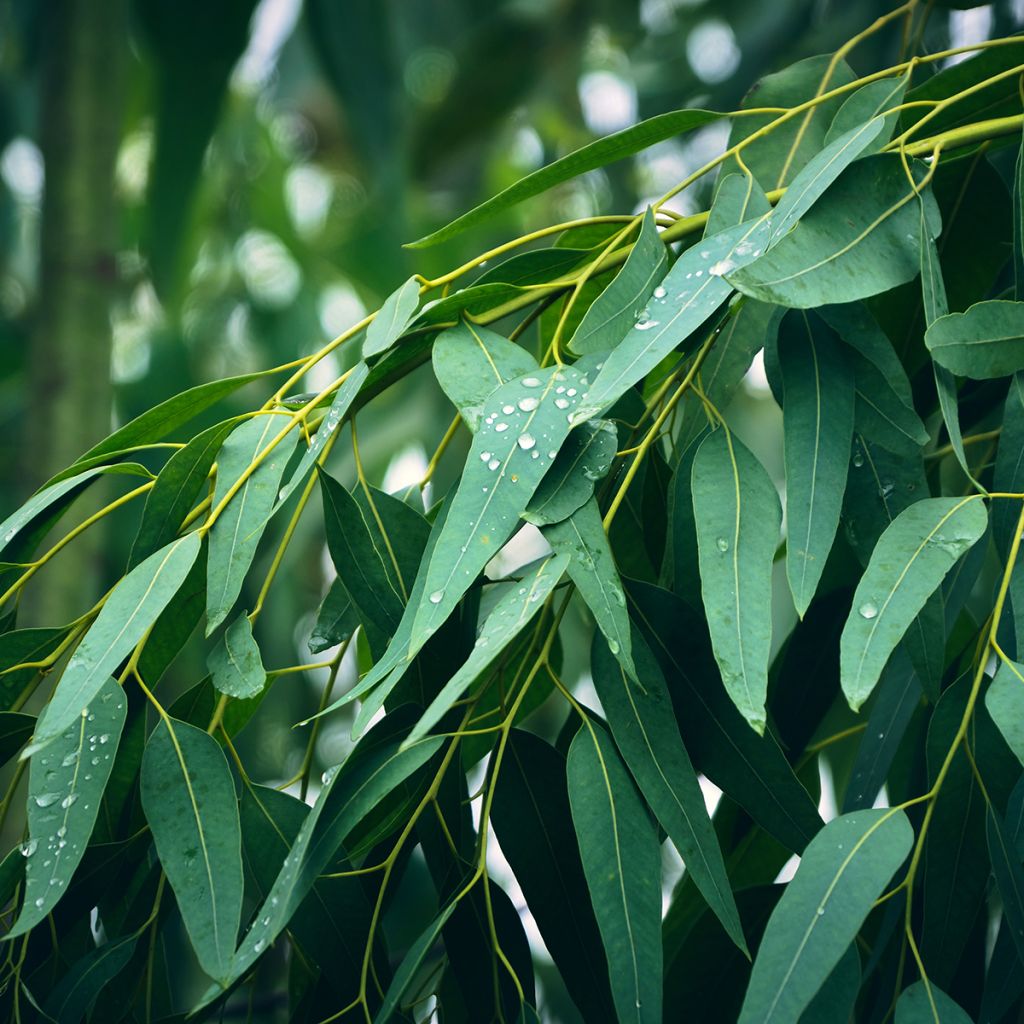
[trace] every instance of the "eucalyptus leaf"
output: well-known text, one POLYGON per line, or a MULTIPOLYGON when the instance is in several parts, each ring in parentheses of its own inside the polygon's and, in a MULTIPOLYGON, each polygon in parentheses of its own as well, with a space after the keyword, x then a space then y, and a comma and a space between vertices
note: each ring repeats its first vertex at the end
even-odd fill
POLYGON ((895 1024, 971 1024, 971 1018, 957 1003, 932 983, 917 981, 902 992, 896 1004, 895 1013, 895 1024))
POLYGON ((1001 663, 985 694, 985 706, 1010 749, 1024 766, 1024 666, 1012 661, 1001 663))
POLYGON ((212 678, 214 688, 224 695, 241 699, 249 699, 260 693, 266 684, 267 677, 263 665, 259 647, 254 639, 251 620, 244 613, 230 624, 208 659, 207 666, 212 678))
POLYGON ((419 304, 420 285, 418 277, 414 276, 407 280, 386 299, 378 312, 367 328, 362 350, 364 359, 377 355, 387 350, 400 338, 414 318, 419 304))
POLYGON ((925 336, 925 341, 934 361, 954 373, 979 380, 1011 375, 1024 368, 1024 302, 991 300, 974 304, 965 313, 952 313, 939 317, 929 326, 925 336))

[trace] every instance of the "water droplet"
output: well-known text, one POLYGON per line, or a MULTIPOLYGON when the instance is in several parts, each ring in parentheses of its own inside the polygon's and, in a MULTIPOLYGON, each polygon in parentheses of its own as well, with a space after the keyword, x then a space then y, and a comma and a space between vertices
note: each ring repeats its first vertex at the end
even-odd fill
POLYGON ((863 455, 860 451, 856 451, 853 456, 852 461, 853 465, 858 468, 862 467, 864 463, 863 455))
POLYGON ((524 412, 529 412, 535 410, 539 404, 539 400, 534 397, 527 397, 519 400, 517 404, 519 409, 524 412))
POLYGON ((635 329, 639 331, 644 331, 658 326, 660 322, 650 319, 641 319, 635 323, 635 329))
POLYGON ((57 830, 56 834, 59 838, 63 838, 66 836, 67 830, 66 826, 62 826, 57 830))
POLYGON ((44 897, 40 897, 35 900, 35 906, 37 909, 42 907, 44 904, 44 897))
POLYGON ((890 480, 885 480, 881 482, 880 490, 880 494, 883 499, 887 498, 894 492, 894 483, 890 480))
POLYGON ((861 605, 858 611, 862 617, 869 620, 875 618, 878 613, 877 607, 872 601, 868 601, 861 605))
POLYGON ((74 793, 70 793, 61 802, 61 809, 69 809, 78 799, 78 794, 74 793))
POLYGON ((60 799, 60 793, 44 793, 36 796, 35 799, 37 806, 44 808, 52 805, 60 799))
POLYGON ((492 471, 497 469, 500 464, 500 460, 496 458, 492 458, 488 464, 488 468, 492 471))
POLYGON ((709 275, 714 276, 721 277, 735 269, 735 266, 731 260, 724 259, 717 262, 710 267, 708 271, 709 275))
POLYGON ((263 917, 261 922, 264 927, 269 927, 271 920, 270 916, 268 915, 263 917))
POLYGON ((524 450, 531 450, 536 444, 535 438, 529 433, 522 433, 517 439, 517 443, 520 448, 524 450))
POLYGON ((619 588, 614 588, 609 591, 614 602, 621 607, 625 607, 625 598, 623 593, 619 588))
POLYGON ((37 849, 38 843, 38 839, 32 838, 20 846, 20 851, 24 857, 31 857, 37 849))
POLYGON ((512 414, 515 410, 515 407, 510 404, 507 404, 502 407, 503 414, 508 415, 512 414))
POLYGON ((261 952, 265 945, 266 944, 264 939, 260 939, 255 942, 254 947, 254 951, 257 953, 261 952))
POLYGON ((557 455, 557 451, 555 450, 549 450, 548 455, 549 459, 555 459, 557 455))
POLYGON ((439 604, 443 600, 444 596, 444 590, 437 590, 430 594, 429 599, 432 604, 439 604))
POLYGON ((563 410, 569 407, 570 404, 568 400, 564 398, 556 398, 554 403, 557 408, 563 410))
POLYGON ((79 755, 79 751, 72 751, 63 758, 61 763, 62 767, 68 767, 74 764, 78 759, 79 755))
POLYGON ((492 456, 492 452, 481 452, 480 457, 481 461, 486 462, 490 460, 492 456))
POLYGON ((575 396, 577 394, 577 390, 575 388, 572 388, 568 389, 567 394, 570 398, 575 396))
POLYGON ((617 655, 620 650, 620 645, 618 641, 612 638, 608 640, 608 645, 609 649, 613 655, 617 655))
POLYGON ((508 429, 508 423, 500 423, 496 425, 495 430, 496 432, 501 433, 508 429))
POLYGON ((716 545, 721 552, 726 552, 729 548, 729 543, 727 539, 723 537, 719 537, 716 541, 716 545))
POLYGON ((824 915, 825 911, 824 907, 818 907, 817 910, 817 916, 821 917, 822 916, 824 915))
POLYGON ((541 386, 541 379, 534 377, 527 377, 522 380, 523 387, 534 388, 541 386))
POLYGON ((656 299, 660 299, 664 298, 666 294, 666 289, 660 285, 654 289, 653 295, 656 299))
POLYGON ((110 738, 109 734, 103 734, 99 736, 99 743, 102 745, 107 743, 110 738))

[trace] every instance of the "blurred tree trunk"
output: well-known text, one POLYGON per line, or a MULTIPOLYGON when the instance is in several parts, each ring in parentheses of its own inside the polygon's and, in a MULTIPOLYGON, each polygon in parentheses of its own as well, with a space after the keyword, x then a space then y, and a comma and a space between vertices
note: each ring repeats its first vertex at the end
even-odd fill
MULTIPOLYGON (((41 19, 44 40, 38 134, 45 165, 45 189, 40 250, 40 295, 31 352, 31 410, 25 446, 26 478, 38 486, 110 431, 112 400, 110 377, 110 307, 115 285, 118 224, 113 173, 119 144, 127 49, 127 0, 47 0, 41 19)), ((102 527, 98 525, 61 553, 30 594, 29 617, 56 624, 81 613, 94 598, 98 583, 102 527)), ((76 514, 96 510, 99 486, 76 514)))

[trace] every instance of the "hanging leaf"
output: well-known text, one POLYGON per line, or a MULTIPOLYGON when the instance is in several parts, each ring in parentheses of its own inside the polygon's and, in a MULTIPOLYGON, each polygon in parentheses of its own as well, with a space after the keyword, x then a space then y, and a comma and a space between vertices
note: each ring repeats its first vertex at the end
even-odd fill
POLYGON ((411 746, 425 736, 474 682, 480 680, 488 667, 494 663, 540 611, 564 573, 570 558, 565 554, 556 554, 545 559, 533 570, 522 575, 518 582, 510 583, 485 620, 469 658, 444 686, 411 731, 404 745, 411 746))
POLYGON ((243 889, 239 815, 232 776, 220 745, 204 731, 172 718, 161 718, 148 740, 142 762, 140 781, 142 803, 156 846, 161 865, 172 888, 193 949, 202 969, 211 977, 225 983, 230 976, 232 958, 241 917, 243 889))
POLYGON ((993 720, 1012 752, 1024 765, 1024 666, 1011 661, 1001 663, 985 695, 985 704, 993 720))
POLYGON ((624 265, 613 281, 591 305, 567 345, 577 355, 600 352, 612 349, 629 333, 658 283, 665 276, 669 262, 665 244, 661 240, 652 211, 649 206, 643 216, 640 233, 624 265))
POLYGON ((567 559, 567 571, 581 597, 589 608, 611 651, 629 675, 635 678, 636 672, 633 664, 630 626, 623 589, 595 497, 591 499, 567 519, 545 529, 544 534, 554 551, 567 559))
POLYGON ((779 340, 779 358, 785 388, 784 425, 787 519, 787 576, 799 616, 804 615, 816 591, 838 527, 851 451, 854 414, 854 387, 837 338, 818 318, 795 312, 783 320, 779 340))
POLYGON ((971 1024, 971 1018, 960 1006, 932 983, 917 981, 902 992, 896 1004, 895 1013, 895 1024, 971 1024))
POLYGON ((660 856, 657 838, 644 807, 612 743, 599 728, 585 725, 577 734, 569 750, 567 768, 571 810, 587 882, 609 966, 612 993, 619 1024, 661 1022, 662 973, 660 856))
POLYGON ((45 1002, 45 1012, 48 1018, 61 1024, 77 1024, 86 1017, 102 990, 116 978, 129 964, 138 942, 138 935, 130 935, 107 943, 76 962, 54 988, 45 1002))
POLYGON ((993 300, 977 303, 963 313, 953 313, 940 317, 929 326, 925 336, 925 342, 934 360, 953 373, 976 379, 986 379, 1011 375, 1024 368, 1024 302, 993 300))
POLYGON ((726 174, 717 183, 714 197, 703 236, 709 239, 719 232, 748 220, 759 217, 770 212, 772 207, 764 191, 754 178, 748 174, 726 174))
POLYGON ((360 621, 346 589, 340 579, 336 578, 332 583, 319 608, 309 642, 309 649, 312 654, 317 654, 348 639, 358 627, 360 621))
POLYGON ((805 850, 796 873, 772 915, 759 948, 739 1020, 740 1023, 796 1020, 828 977, 856 935, 872 907, 910 851, 914 833, 903 811, 883 808, 844 815, 827 824, 805 850))
MULTIPOLYGON (((993 477, 992 489, 998 492, 1011 493, 1024 492, 1024 374, 1016 374, 1011 380, 1004 407, 993 477)), ((998 551, 1005 559, 1008 554, 1019 511, 1011 501, 995 501, 991 513, 994 537, 998 551)))
POLYGON ((727 692, 748 723, 760 734, 766 725, 764 708, 771 637, 771 571, 781 523, 781 511, 776 489, 757 459, 724 427, 710 434, 700 446, 693 463, 692 490, 700 566, 702 595, 715 656, 727 692))
POLYGON ((996 883, 1003 905, 1003 917, 1001 928, 1009 931, 1016 945, 1019 955, 1024 956, 1024 869, 1021 864, 1021 858, 1010 835, 989 804, 986 808, 986 835, 989 854, 996 883))
POLYGON ((439 244, 483 222, 499 212, 585 173, 639 152, 659 141, 674 137, 719 119, 722 115, 715 112, 699 110, 681 110, 658 115, 589 144, 524 177, 495 196, 452 221, 444 227, 407 245, 412 248, 421 248, 439 244))
POLYGON ((853 608, 841 637, 841 677, 843 691, 851 707, 856 711, 872 691, 893 650, 956 561, 986 532, 988 515, 979 500, 929 497, 904 510, 880 537, 854 596, 853 608))
POLYGON ((111 592, 97 617, 68 663, 37 727, 33 742, 22 754, 23 758, 34 754, 50 744, 77 720, 85 706, 89 705, 121 663, 145 635, 181 586, 199 554, 200 540, 198 533, 191 533, 151 555, 123 578, 111 592))
POLYGON ((831 122, 824 141, 826 146, 832 143, 844 133, 851 131, 864 122, 884 114, 884 129, 873 137, 867 149, 872 152, 882 148, 891 138, 899 117, 899 111, 888 114, 884 112, 899 106, 909 83, 911 74, 910 70, 898 78, 885 78, 864 85, 849 95, 844 101, 831 122))
POLYGON ((613 422, 606 420, 591 420, 572 430, 549 470, 543 478, 526 510, 521 515, 525 521, 537 526, 551 525, 567 519, 587 502, 594 493, 595 483, 606 476, 617 453, 617 428, 613 422))
POLYGON ((4 764, 11 759, 30 738, 34 729, 36 720, 34 716, 25 714, 10 712, 0 712, 0 765, 4 764))
POLYGON ((473 323, 465 322, 440 333, 433 345, 432 358, 434 373, 442 389, 456 407, 470 431, 476 433, 482 416, 485 402, 497 388, 520 376, 534 372, 538 366, 533 356, 520 346, 496 333, 473 323))
POLYGON ((620 661, 611 656, 607 643, 595 638, 592 659, 593 680, 617 745, 642 794, 679 853, 689 873, 734 943, 746 953, 746 943, 718 842, 706 809, 703 794, 671 713, 671 698, 655 658, 641 639, 636 646, 637 673, 628 675, 620 661))
MULTIPOLYGON (((207 637, 223 621, 235 603, 277 498, 280 481, 295 443, 294 438, 286 436, 245 480, 219 515, 210 530, 207 566, 207 637)), ((285 423, 283 416, 263 415, 245 421, 229 435, 219 451, 217 476, 212 502, 214 510, 248 470, 254 460, 266 451, 285 423)))
POLYGON ((263 665, 259 647, 254 639, 251 620, 244 613, 230 624, 222 637, 221 641, 208 658, 207 666, 212 678, 213 686, 221 693, 234 698, 249 699, 260 693, 266 684, 267 678, 263 665))
POLYGON ((657 288, 628 333, 605 358, 602 366, 574 417, 574 422, 581 423, 608 408, 672 352, 689 340, 684 355, 695 346, 694 334, 728 298, 733 289, 724 276, 758 259, 765 249, 770 232, 770 219, 763 217, 728 229, 683 253, 657 288))
POLYGON ((26 857, 25 894, 22 912, 6 937, 11 938, 25 933, 45 918, 65 893, 90 841, 126 717, 126 699, 114 680, 108 678, 74 723, 31 762, 27 804, 29 838, 22 850, 26 857))
POLYGON ((368 326, 362 348, 363 359, 367 359, 386 351, 400 338, 414 318, 419 304, 420 285, 418 277, 414 276, 407 280, 387 298, 374 318, 368 326))
MULTIPOLYGON (((796 308, 806 308, 832 303, 847 302, 883 292, 912 279, 918 272, 920 217, 914 200, 917 194, 911 188, 898 158, 888 155, 867 156, 848 167, 790 233, 754 264, 728 272, 729 282, 746 295, 796 308)), ((934 237, 941 227, 935 199, 926 191, 927 226, 934 237)), ((925 171, 915 167, 915 180, 921 181, 925 171)))

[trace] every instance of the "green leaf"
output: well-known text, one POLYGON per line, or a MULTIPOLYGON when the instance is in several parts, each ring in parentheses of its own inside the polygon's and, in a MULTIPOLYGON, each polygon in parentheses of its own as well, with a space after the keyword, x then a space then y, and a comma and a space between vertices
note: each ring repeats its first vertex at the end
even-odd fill
POLYGON ((585 1020, 610 1020, 614 1018, 608 972, 586 883, 571 816, 564 756, 537 736, 518 729, 510 733, 501 770, 496 777, 491 816, 502 850, 510 864, 568 992, 585 1020))
POLYGON ((147 743, 143 757, 140 780, 141 799, 161 863, 174 894, 199 965, 211 977, 225 982, 230 977, 232 956, 241 918, 243 883, 238 807, 231 773, 220 745, 207 732, 166 716, 159 721, 147 743))
POLYGON ((1024 766, 1024 666, 1012 661, 1002 662, 985 694, 985 705, 992 719, 1009 747, 1024 766))
POLYGON ((674 137, 717 120, 723 116, 719 113, 700 110, 681 110, 658 115, 589 144, 524 177, 495 196, 455 219, 442 228, 408 245, 413 248, 421 248, 439 244, 477 225, 499 212, 585 173, 639 152, 660 141, 674 137))
POLYGON ((579 355, 610 350, 628 335, 659 281, 664 277, 668 267, 668 256, 665 244, 661 240, 652 211, 649 206, 644 214, 640 233, 624 265, 612 282, 591 305, 569 341, 569 349, 579 355))
POLYGON ((485 406, 486 414, 473 440, 463 476, 426 570, 423 596, 415 613, 407 655, 411 658, 447 618, 484 567, 508 539, 569 432, 570 421, 589 379, 578 367, 550 367, 506 383, 491 395, 485 406))
POLYGON ((432 346, 432 362, 435 375, 442 389, 456 407, 471 432, 475 433, 478 428, 486 401, 497 388, 520 376, 536 370, 538 366, 532 355, 523 348, 499 334, 468 321, 440 333, 432 346))
POLYGON ((709 819, 700 785, 674 720, 669 692, 656 660, 640 636, 636 646, 637 672, 631 676, 611 654, 607 644, 595 638, 592 654, 592 677, 617 745, 646 802, 677 849, 695 883, 735 944, 746 953, 746 943, 716 834, 709 819))
MULTIPOLYGON (((330 773, 303 825, 267 897, 239 946, 225 975, 218 979, 225 988, 244 974, 284 929, 318 877, 323 873, 348 835, 374 808, 379 802, 428 761, 444 742, 442 738, 429 738, 406 750, 397 750, 393 743, 370 745, 369 752, 361 756, 352 755, 340 769, 330 773)), ((220 988, 213 988, 206 993, 197 1010, 222 994, 220 988)), ((366 740, 371 740, 375 734, 369 733, 366 740)))
POLYGON ((990 300, 974 304, 966 312, 949 314, 940 317, 929 326, 925 335, 925 341, 934 361, 956 374, 976 379, 986 379, 1012 375, 1024 368, 1024 303, 1005 300, 990 300))
POLYGON ((1013 215, 1013 239, 1014 297, 1019 300, 1024 300, 1024 139, 1022 139, 1015 165, 1014 184, 1012 193, 1013 215))
POLYGON ((30 738, 35 725, 35 717, 31 715, 12 712, 1 712, 0 717, 0 765, 4 764, 11 759, 30 738))
POLYGON ((316 654, 343 642, 351 636, 358 627, 360 620, 341 579, 335 577, 321 603, 308 645, 311 653, 316 654))
POLYGON ((749 724, 759 733, 764 731, 768 665, 771 640, 771 571, 781 525, 781 510, 776 488, 756 458, 724 427, 710 434, 702 443, 693 461, 692 492, 698 547, 702 595, 714 652, 726 691, 749 724))
POLYGON ((848 130, 832 141, 812 157, 794 178, 777 204, 771 218, 773 240, 782 238, 796 225, 850 164, 880 135, 885 119, 875 117, 848 130))
POLYGON ((815 837, 804 852, 798 868, 771 917, 760 945, 740 1017, 740 1024, 796 1020, 831 973, 859 931, 871 908, 909 852, 914 833, 904 812, 893 808, 854 812, 834 819, 815 837))
MULTIPOLYGON (((1005 402, 993 476, 992 489, 997 492, 1012 493, 1024 492, 1024 374, 1016 374, 1011 380, 1005 402)), ((1020 509, 1008 501, 995 501, 993 505, 991 516, 996 547, 1002 557, 1007 559, 1020 509)))
POLYGON ((55 987, 46 1000, 45 1011, 48 1018, 61 1024, 77 1024, 87 1016, 99 994, 129 963, 137 945, 138 935, 134 934, 107 943, 76 962, 55 987))
POLYGON ((770 219, 763 217, 727 229, 685 251, 674 264, 624 337, 608 355, 574 417, 576 423, 589 419, 612 405, 674 350, 687 341, 683 355, 695 346, 692 336, 728 298, 733 289, 724 276, 760 258, 770 235, 770 219))
POLYGON ((396 971, 382 1003, 374 1018, 374 1024, 387 1024, 394 1017, 405 994, 412 983, 428 953, 441 937, 441 933, 458 904, 451 901, 410 946, 396 971))
POLYGON ((986 808, 986 833, 988 849, 994 875, 1003 906, 1003 917, 1001 929, 1008 929, 1016 945, 1019 955, 1024 959, 1024 869, 1021 864, 1021 858, 1008 831, 989 804, 986 808))
POLYGON ((33 758, 30 769, 27 806, 29 837, 26 847, 26 880, 24 904, 21 915, 6 937, 11 938, 26 932, 45 918, 65 893, 89 843, 125 721, 127 704, 123 693, 114 681, 108 678, 97 694, 69 728, 41 755, 33 758))
POLYGON ((328 443, 345 417, 368 376, 369 370, 365 363, 358 363, 349 373, 344 382, 338 389, 325 416, 286 485, 280 491, 274 506, 271 516, 280 509, 297 487, 304 482, 324 452, 328 443))
MULTIPOLYGON (((279 484, 295 443, 294 437, 286 436, 246 479, 219 515, 210 530, 207 566, 207 613, 206 636, 210 635, 229 613, 239 594, 263 532, 277 500, 279 484)), ((263 415, 245 421, 228 436, 217 455, 217 474, 212 502, 214 510, 240 479, 260 453, 266 450, 283 426, 283 416, 263 415)))
POLYGON ((917 981, 902 992, 896 1004, 895 1013, 895 1024, 971 1024, 971 1018, 958 1004, 933 984, 927 984, 923 981, 917 981))
MULTIPOLYGON (((51 484, 73 475, 85 463, 123 453, 137 445, 158 442, 203 412, 241 388, 274 372, 270 370, 221 379, 191 388, 151 408, 84 453, 75 464, 52 479, 51 484)), ((0 537, 5 532, 0 528, 0 537)))
POLYGON ((404 745, 411 746, 425 736, 472 684, 482 678, 484 673, 520 634, 539 612, 561 578, 569 562, 569 555, 557 553, 544 559, 531 572, 525 572, 520 579, 509 584, 486 618, 469 657, 444 686, 425 711, 410 733, 404 745))
POLYGON ((839 343, 832 331, 814 314, 792 313, 783 320, 779 338, 779 358, 785 392, 783 414, 787 515, 787 576, 798 614, 803 617, 817 589, 837 531, 847 479, 854 423, 854 386, 839 343))
POLYGON ((977 499, 927 498, 902 511, 880 537, 854 595, 853 608, 841 637, 841 678, 843 691, 851 707, 856 711, 872 691, 890 655, 953 565, 986 531, 988 519, 984 506, 977 499))
POLYGON ((571 812, 588 885, 608 963, 613 998, 619 1023, 660 1024, 662 1018, 661 873, 659 845, 648 815, 610 739, 599 728, 586 724, 577 734, 568 753, 567 768, 571 812))
POLYGON ((175 452, 161 470, 147 498, 142 517, 129 559, 129 569, 176 538, 186 517, 195 503, 208 477, 222 443, 239 421, 232 419, 216 425, 197 435, 182 449, 175 452))
POLYGON ((415 317, 419 301, 420 286, 418 277, 414 276, 407 280, 386 299, 378 312, 367 328, 362 348, 363 359, 366 359, 389 349, 401 336, 415 317))
POLYGON ((772 207, 764 191, 754 178, 746 174, 726 174, 716 184, 715 194, 705 227, 704 236, 709 239, 719 232, 748 220, 759 217, 770 212, 772 207))
MULTIPOLYGON (((857 161, 846 169, 792 231, 754 263, 729 273, 729 282, 746 295, 796 308, 808 308, 830 303, 847 302, 886 291, 915 277, 919 271, 920 218, 911 188, 898 157, 877 154, 857 161)), ((930 192, 924 194, 930 233, 937 235, 940 229, 938 209, 930 192)), ((920 181, 924 172, 915 164, 915 180, 920 181)))
POLYGON ((120 581, 111 592, 93 624, 85 635, 64 671, 36 731, 33 743, 21 756, 29 756, 49 745, 69 727, 101 690, 122 661, 142 639, 183 583, 199 554, 201 543, 197 533, 190 533, 148 557, 120 581))
POLYGON ((213 686, 222 694, 241 699, 249 699, 260 693, 266 684, 267 678, 263 665, 259 647, 254 639, 251 620, 243 613, 228 626, 221 640, 208 657, 207 666, 212 678, 213 686))
POLYGON ((852 944, 847 950, 800 1017, 800 1024, 833 1024, 837 1021, 849 1021, 854 1019, 855 1004, 861 984, 861 966, 856 944, 852 944))
POLYGON ((899 105, 910 81, 911 73, 909 69, 905 74, 897 78, 881 79, 862 86, 847 97, 831 122, 824 140, 826 146, 864 122, 884 114, 884 129, 871 140, 871 152, 881 149, 891 139, 900 112, 885 114, 887 110, 899 105))
POLYGON ((544 535, 556 553, 563 554, 568 560, 568 573, 607 641, 609 648, 630 676, 637 676, 632 657, 632 644, 629 619, 621 581, 602 521, 596 498, 592 498, 567 519, 544 529, 544 535))

